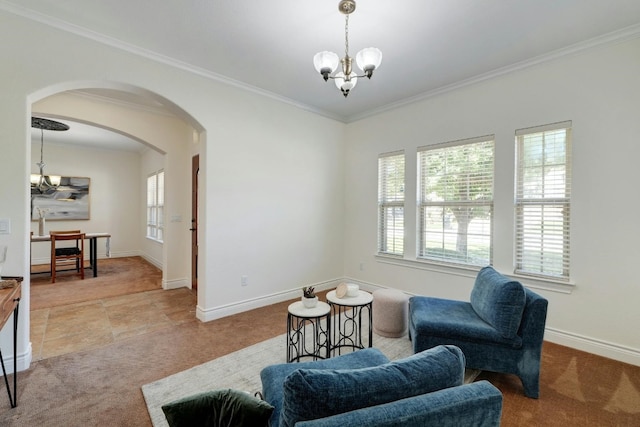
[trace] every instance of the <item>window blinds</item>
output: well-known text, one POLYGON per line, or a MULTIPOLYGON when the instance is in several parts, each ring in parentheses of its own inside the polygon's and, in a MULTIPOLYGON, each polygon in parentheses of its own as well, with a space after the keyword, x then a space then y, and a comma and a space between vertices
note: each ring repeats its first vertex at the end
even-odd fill
POLYGON ((516 273, 551 277, 569 280, 570 240, 571 148, 571 121, 516 131, 516 172, 515 217, 516 232, 515 255, 516 273))
POLYGON ((163 237, 164 207, 164 171, 160 171, 149 176, 147 180, 147 237, 162 241, 163 237))
POLYGON ((402 256, 404 252, 404 237, 405 165, 405 156, 403 151, 380 155, 378 161, 378 253, 402 256))

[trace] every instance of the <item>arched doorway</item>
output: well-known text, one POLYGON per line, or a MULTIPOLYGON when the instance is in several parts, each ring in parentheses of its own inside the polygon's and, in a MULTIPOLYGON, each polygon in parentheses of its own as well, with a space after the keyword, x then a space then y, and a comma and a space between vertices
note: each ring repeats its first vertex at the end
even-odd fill
MULTIPOLYGON (((191 286, 192 267, 189 253, 183 249, 190 246, 191 233, 190 191, 184 191, 191 183, 190 162, 193 155, 199 153, 198 144, 202 128, 193 118, 173 103, 155 94, 139 88, 121 84, 94 82, 82 82, 59 85, 42 90, 30 97, 32 115, 72 121, 125 136, 141 145, 140 156, 141 171, 138 185, 142 185, 143 178, 149 170, 162 170, 166 177, 166 194, 165 237, 161 246, 146 239, 143 231, 145 222, 141 215, 133 221, 138 230, 138 245, 132 242, 132 233, 123 227, 115 234, 111 231, 113 239, 111 250, 115 254, 119 249, 122 253, 139 252, 153 261, 163 272, 162 288, 169 289, 191 286), (127 241, 126 245, 118 247, 117 242, 127 241)), ((139 210, 144 213, 144 201, 140 201, 139 210)), ((117 225, 125 223, 121 218, 117 225)), ((131 221, 130 214, 124 218, 131 221)), ((77 149, 91 149, 81 146, 77 149)), ((94 198, 101 196, 93 193, 94 198)))

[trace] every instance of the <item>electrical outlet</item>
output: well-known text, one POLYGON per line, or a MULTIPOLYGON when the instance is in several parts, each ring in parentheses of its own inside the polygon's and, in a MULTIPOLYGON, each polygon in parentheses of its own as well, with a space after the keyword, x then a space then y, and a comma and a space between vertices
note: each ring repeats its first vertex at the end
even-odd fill
POLYGON ((242 276, 241 277, 241 286, 247 286, 248 284, 248 276, 244 275, 242 276))
POLYGON ((360 263, 359 267, 360 271, 364 271, 364 262, 360 262, 360 263))

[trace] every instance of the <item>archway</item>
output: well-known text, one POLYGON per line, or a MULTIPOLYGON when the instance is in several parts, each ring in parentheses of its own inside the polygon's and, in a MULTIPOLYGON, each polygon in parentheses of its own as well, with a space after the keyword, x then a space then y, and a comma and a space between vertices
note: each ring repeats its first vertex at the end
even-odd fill
MULTIPOLYGON (((108 82, 71 82, 57 85, 40 90, 29 97, 31 109, 30 114, 62 119, 69 119, 124 135, 144 145, 147 153, 161 153, 161 169, 165 171, 167 183, 166 212, 166 236, 157 262, 163 270, 162 288, 190 287, 191 265, 188 255, 190 244, 190 200, 190 191, 184 191, 184 186, 190 186, 190 158, 201 151, 199 144, 203 129, 195 119, 175 104, 159 95, 138 87, 108 82)), ((144 233, 140 233, 140 246, 133 248, 147 255, 153 250, 148 248, 144 233)), ((113 236, 112 253, 117 251, 117 236, 113 236)), ((124 252, 131 251, 131 243, 128 248, 121 248, 124 252)), ((140 227, 144 227, 144 221, 139 220, 140 227)))

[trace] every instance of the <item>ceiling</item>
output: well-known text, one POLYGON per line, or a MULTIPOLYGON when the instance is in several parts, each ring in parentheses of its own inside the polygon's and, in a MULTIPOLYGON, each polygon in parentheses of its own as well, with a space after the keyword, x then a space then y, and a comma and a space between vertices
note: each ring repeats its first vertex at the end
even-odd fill
POLYGON ((347 122, 452 88, 610 41, 640 36, 640 0, 358 0, 357 9, 349 18, 349 39, 351 56, 364 47, 375 46, 383 52, 383 62, 370 81, 362 77, 346 100, 331 81, 325 82, 313 67, 312 58, 317 51, 328 50, 344 55, 344 15, 339 13, 336 0, 205 1, 109 0, 0 0, 0 8, 25 17, 212 78, 267 95, 332 118, 347 122))
POLYGON ((47 150, 46 146, 50 144, 60 144, 69 145, 87 148, 95 148, 134 152, 142 153, 147 147, 147 146, 133 139, 121 134, 105 129, 68 119, 62 119, 38 115, 38 117, 42 117, 61 122, 69 126, 69 131, 58 131, 46 130, 42 131, 38 128, 31 128, 31 140, 37 147, 31 149, 34 153, 38 150, 41 142, 45 143, 45 151, 47 150))

